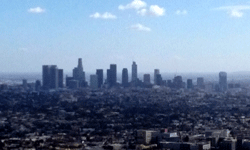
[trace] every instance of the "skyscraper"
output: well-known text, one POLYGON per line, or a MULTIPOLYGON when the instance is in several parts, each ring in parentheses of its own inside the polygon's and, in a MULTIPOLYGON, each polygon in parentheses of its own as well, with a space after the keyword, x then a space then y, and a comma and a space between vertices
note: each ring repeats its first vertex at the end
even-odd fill
POLYGON ((107 77, 106 81, 109 86, 110 86, 111 80, 111 73, 110 69, 107 69, 107 77))
POLYGON ((132 68, 132 82, 136 82, 137 80, 137 64, 134 62, 133 61, 132 68))
POLYGON ((96 71, 96 75, 98 75, 98 88, 102 88, 101 87, 103 83, 103 69, 97 69, 96 71))
POLYGON ((174 77, 174 79, 173 84, 174 88, 178 89, 183 88, 183 85, 182 76, 178 76, 174 77))
POLYGON ((146 84, 150 84, 150 74, 144 74, 143 78, 143 82, 146 84))
POLYGON ((122 73, 122 86, 124 87, 128 87, 129 83, 128 85, 128 69, 127 68, 123 68, 122 73))
POLYGON ((93 89, 97 89, 98 87, 98 75, 90 75, 90 87, 93 89))
POLYGON ((82 60, 80 57, 78 60, 78 66, 73 69, 73 78, 76 80, 81 81, 85 81, 85 72, 83 70, 82 60))
POLYGON ((188 89, 192 89, 193 87, 192 79, 187 79, 187 87, 188 89))
POLYGON ((26 89, 27 91, 27 86, 28 88, 27 84, 27 80, 25 79, 23 79, 23 85, 22 85, 25 91, 26 89))
POLYGON ((50 87, 50 66, 46 65, 43 65, 42 70, 42 78, 43 88, 45 89, 49 89, 50 87))
POLYGON ((227 73, 225 72, 220 72, 219 75, 219 88, 221 92, 223 92, 227 90, 227 73))
POLYGON ((107 81, 110 87, 111 87, 116 85, 117 77, 117 73, 116 64, 111 64, 110 67, 111 68, 107 70, 107 81))
POLYGON ((162 85, 162 79, 161 74, 156 74, 156 85, 162 85))
POLYGON ((161 74, 160 73, 159 69, 155 69, 154 72, 154 84, 157 84, 157 74, 161 74))
POLYGON ((50 68, 50 88, 53 89, 57 89, 58 87, 58 69, 56 65, 52 65, 50 68))
POLYGON ((59 85, 59 82, 63 82, 63 75, 62 68, 60 72, 62 73, 61 76, 62 74, 62 79, 59 80, 59 74, 58 70, 59 70, 56 65, 43 65, 43 76, 42 74, 43 79, 42 84, 43 82, 43 89, 47 90, 50 89, 57 89, 59 85))
POLYGON ((58 69, 58 84, 59 88, 63 88, 64 87, 63 84, 63 69, 58 69))
POLYGON ((198 77, 197 80, 197 87, 200 88, 205 88, 204 83, 204 78, 202 77, 198 77))

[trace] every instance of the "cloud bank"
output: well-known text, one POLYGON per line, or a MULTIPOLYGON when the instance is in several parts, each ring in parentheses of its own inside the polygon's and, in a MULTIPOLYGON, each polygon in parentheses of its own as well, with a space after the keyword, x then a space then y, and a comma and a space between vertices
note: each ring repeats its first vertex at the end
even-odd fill
POLYGON ((160 7, 157 5, 152 5, 148 7, 150 8, 147 8, 147 3, 141 0, 134 0, 130 3, 125 5, 119 5, 118 8, 120 10, 132 9, 136 10, 137 14, 141 16, 147 16, 145 15, 160 17, 158 16, 163 16, 165 13, 165 9, 161 7, 160 7))
POLYGON ((132 25, 130 28, 134 30, 141 31, 147 31, 148 32, 152 30, 150 28, 138 23, 139 24, 132 25))
POLYGON ((45 11, 45 9, 43 9, 40 7, 34 7, 36 8, 32 8, 28 9, 28 12, 31 13, 44 13, 45 11))
POLYGON ((95 13, 89 16, 90 18, 101 19, 116 19, 118 18, 114 15, 108 12, 106 12, 102 14, 101 14, 98 12, 95 13))
POLYGON ((227 11, 227 12, 230 17, 234 17, 239 18, 243 17, 244 13, 243 12, 244 10, 248 10, 250 9, 250 5, 238 5, 234 6, 224 6, 213 9, 216 10, 227 11))

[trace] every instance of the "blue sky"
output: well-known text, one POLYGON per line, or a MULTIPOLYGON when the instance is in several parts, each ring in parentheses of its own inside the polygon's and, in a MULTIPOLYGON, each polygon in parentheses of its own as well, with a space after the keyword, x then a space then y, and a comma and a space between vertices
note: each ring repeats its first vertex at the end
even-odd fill
POLYGON ((67 72, 72 70, 77 64, 77 59, 82 58, 85 72, 95 72, 95 70, 101 68, 106 70, 111 63, 116 63, 120 73, 123 67, 131 70, 132 61, 136 61, 138 68, 138 72, 153 72, 153 69, 159 68, 161 72, 212 72, 225 71, 229 72, 250 70, 250 41, 250 2, 241 0, 208 0, 204 1, 196 0, 118 0, 95 0, 91 1, 83 0, 60 0, 55 1, 47 0, 1 0, 0 11, 0 50, 1 62, 0 64, 1 72, 41 72, 43 64, 55 64, 67 72))

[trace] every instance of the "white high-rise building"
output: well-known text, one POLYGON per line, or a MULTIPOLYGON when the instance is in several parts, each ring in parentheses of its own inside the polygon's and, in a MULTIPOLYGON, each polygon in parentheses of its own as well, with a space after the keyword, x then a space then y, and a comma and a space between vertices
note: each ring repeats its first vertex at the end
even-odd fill
POLYGON ((90 87, 93 89, 97 89, 98 87, 98 75, 90 75, 90 87))

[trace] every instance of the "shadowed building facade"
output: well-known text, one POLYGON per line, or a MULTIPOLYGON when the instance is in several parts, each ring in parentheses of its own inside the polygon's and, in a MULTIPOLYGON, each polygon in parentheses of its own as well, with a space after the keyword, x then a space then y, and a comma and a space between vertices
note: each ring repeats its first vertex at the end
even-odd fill
POLYGON ((132 68, 132 82, 136 82, 137 80, 137 64, 134 62, 133 61, 132 68))
MULTIPOLYGON (((63 82, 63 74, 61 74, 60 75, 62 75, 62 79, 60 79, 60 81, 59 80, 59 76, 58 70, 59 70, 56 65, 43 65, 42 70, 43 73, 42 77, 43 81, 42 80, 43 85, 43 89, 47 90, 50 89, 57 89, 59 85, 59 82, 61 82, 63 82)), ((60 69, 61 71, 59 72, 63 73, 62 69, 60 69)))
POLYGON ((96 74, 98 77, 98 88, 102 88, 101 87, 103 84, 103 69, 98 69, 96 70, 96 74))
POLYGON ((117 77, 117 68, 116 64, 111 64, 110 67, 111 68, 107 70, 107 80, 109 87, 112 87, 116 85, 117 77))
POLYGON ((122 73, 122 86, 124 87, 128 87, 129 83, 128 82, 128 69, 127 68, 123 68, 122 73))
POLYGON ((227 73, 225 72, 220 72, 219 75, 219 88, 221 92, 223 92, 227 90, 227 73))

